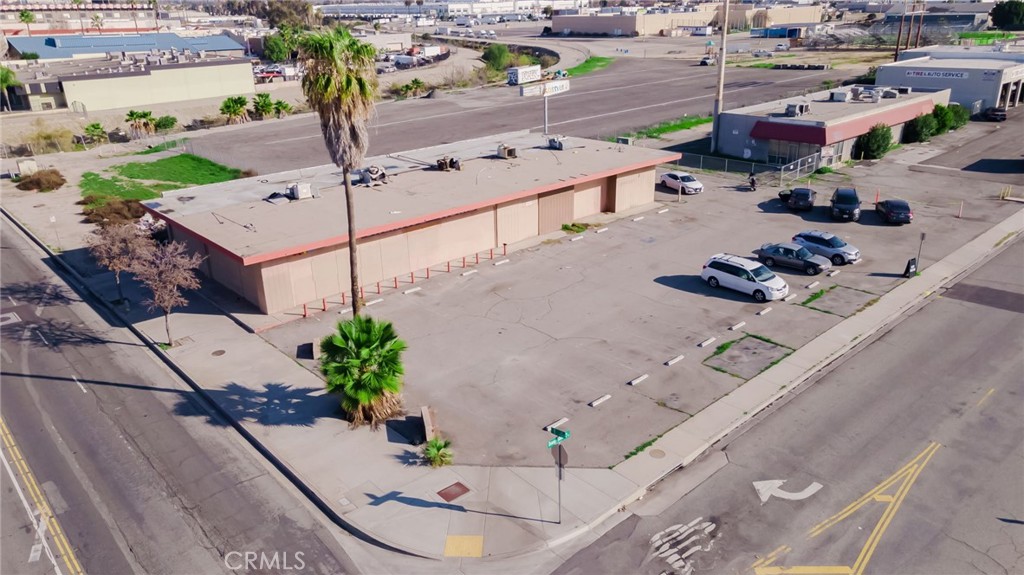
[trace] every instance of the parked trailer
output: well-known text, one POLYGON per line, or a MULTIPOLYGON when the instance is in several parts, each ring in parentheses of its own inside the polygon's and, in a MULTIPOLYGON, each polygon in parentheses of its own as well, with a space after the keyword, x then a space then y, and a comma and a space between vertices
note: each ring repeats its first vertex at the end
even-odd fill
POLYGON ((438 27, 435 32, 436 35, 449 35, 452 33, 452 29, 449 27, 438 27))
POLYGON ((541 80, 542 78, 541 67, 537 65, 513 67, 507 70, 508 78, 508 85, 519 85, 541 80))

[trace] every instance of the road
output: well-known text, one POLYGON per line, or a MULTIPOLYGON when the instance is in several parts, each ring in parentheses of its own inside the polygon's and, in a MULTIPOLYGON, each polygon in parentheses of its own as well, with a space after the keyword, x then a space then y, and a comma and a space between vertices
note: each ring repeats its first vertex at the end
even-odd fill
POLYGON ((944 574, 1024 573, 1024 355, 1024 242, 1017 242, 854 355, 846 357, 840 366, 736 438, 693 470, 718 458, 724 466, 677 501, 686 484, 695 481, 688 470, 675 473, 634 509, 634 514, 564 563, 555 573, 563 575, 610 573, 758 573, 944 574), (761 502, 753 481, 786 480, 782 486, 769 486, 767 501, 761 502))
MULTIPOLYGON (((614 62, 604 71, 571 79, 571 92, 549 98, 549 132, 595 138, 611 137, 687 115, 708 115, 712 110, 718 69, 698 66, 688 61, 648 59, 627 59, 614 62)), ((425 98, 381 103, 371 124, 369 156, 382 155, 511 131, 543 129, 543 99, 521 97, 515 86, 460 91, 434 99, 425 98)), ((227 165, 254 169, 263 174, 331 163, 324 148, 318 122, 313 114, 280 121, 268 121, 205 133, 188 133, 194 153, 227 165)), ((823 80, 834 80, 846 74, 837 70, 813 71, 730 68, 727 76, 726 105, 730 109, 820 88, 823 80)))
POLYGON ((190 574, 228 572, 240 566, 244 572, 281 572, 285 561, 305 567, 304 573, 356 573, 355 566, 302 498, 228 428, 207 414, 199 400, 124 329, 110 324, 42 264, 38 255, 6 224, 2 231, 2 291, 2 386, 3 486, 0 572, 5 574, 76 573, 114 574, 131 573, 190 574), (244 568, 246 552, 267 554, 266 566, 277 552, 277 569, 244 568), (45 530, 42 538, 37 537, 34 518, 41 511, 45 530))

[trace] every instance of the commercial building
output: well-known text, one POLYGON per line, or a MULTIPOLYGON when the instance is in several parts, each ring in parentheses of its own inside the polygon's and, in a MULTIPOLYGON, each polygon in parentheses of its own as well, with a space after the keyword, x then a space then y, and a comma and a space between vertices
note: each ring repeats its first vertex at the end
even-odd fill
MULTIPOLYGON (((559 231, 561 226, 605 212, 622 212, 654 202, 655 165, 679 158, 676 153, 571 137, 550 141, 540 134, 517 133, 366 159, 367 170, 357 173, 354 185, 360 280, 367 288, 432 267, 444 270, 446 263, 498 251, 540 235, 559 231), (461 169, 439 170, 438 160, 457 158, 461 169), (387 178, 375 179, 369 173, 387 173, 387 178)), ((346 213, 340 169, 330 166, 264 176, 170 192, 142 204, 155 217, 167 221, 171 238, 186 243, 190 250, 206 257, 201 270, 205 276, 227 287, 267 314, 346 293, 350 287, 346 213)))
MULTIPOLYGON (((671 35, 672 30, 684 27, 720 25, 722 8, 722 3, 696 4, 686 11, 655 11, 631 13, 597 13, 578 15, 554 15, 551 27, 554 34, 579 35, 638 36, 671 35)), ((729 21, 731 29, 746 29, 793 23, 820 22, 822 13, 821 5, 803 6, 777 6, 765 8, 751 4, 730 4, 729 21)))
POLYGON ((877 86, 851 86, 751 106, 721 113, 717 129, 721 152, 752 161, 783 165, 817 155, 824 166, 851 159, 856 138, 880 123, 892 127, 893 142, 899 142, 904 124, 920 115, 930 113, 936 104, 949 104, 950 90, 913 91, 877 86))
POLYGON ((226 35, 210 35, 185 38, 173 33, 157 33, 153 34, 90 35, 45 35, 7 38, 12 58, 17 59, 27 53, 36 54, 41 61, 69 60, 101 57, 111 54, 140 54, 174 50, 178 52, 190 51, 195 54, 206 53, 224 56, 245 56, 245 47, 226 35))
POLYGON ((7 88, 12 109, 38 111, 68 108, 81 113, 183 101, 253 94, 255 90, 251 64, 248 59, 175 51, 123 56, 119 53, 106 58, 48 62, 14 61, 7 63, 22 85, 7 88))
MULTIPOLYGON (((1009 59, 994 59, 972 58, 968 59, 944 58, 925 57, 906 59, 879 67, 876 74, 876 83, 880 85, 907 86, 916 91, 926 89, 950 89, 950 100, 976 113, 991 107, 1007 108, 1019 105, 1024 101, 1024 57, 1020 63, 1009 59)), ((946 52, 947 56, 957 52, 946 52)))

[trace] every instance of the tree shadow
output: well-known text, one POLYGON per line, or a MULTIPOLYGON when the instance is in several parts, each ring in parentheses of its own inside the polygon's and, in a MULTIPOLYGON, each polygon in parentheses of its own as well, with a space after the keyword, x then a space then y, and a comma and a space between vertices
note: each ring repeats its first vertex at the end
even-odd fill
POLYGON ((107 339, 96 335, 91 331, 83 326, 59 319, 49 318, 35 318, 24 322, 5 325, 0 329, 0 334, 3 338, 20 341, 36 346, 47 348, 59 348, 66 345, 75 346, 120 345, 138 347, 145 347, 143 343, 128 341, 122 341, 107 339), (26 328, 35 331, 37 336, 25 335, 26 328))
POLYGON ((1015 174, 1024 172, 1024 160, 1016 159, 1006 159, 988 158, 976 161, 963 167, 962 171, 1001 174, 1015 174))
POLYGON ((74 292, 58 283, 47 281, 32 282, 26 281, 7 284, 0 287, 0 297, 15 305, 30 305, 35 307, 46 306, 63 306, 82 301, 74 292))
POLYGON ((396 454, 393 457, 404 466, 422 465, 425 461, 420 453, 409 449, 404 449, 402 453, 396 454))
MULTIPOLYGON (((335 398, 324 393, 322 388, 301 387, 297 388, 281 383, 266 383, 261 390, 254 390, 236 383, 231 383, 221 389, 205 389, 206 395, 217 404, 233 419, 241 423, 247 421, 269 426, 287 426, 310 427, 320 418, 340 419, 340 405, 335 398)), ((187 400, 182 400, 175 408, 175 414, 192 416, 196 414, 187 400)), ((223 426, 227 424, 218 418, 201 412, 211 425, 223 426)))
POLYGON ((466 513, 474 513, 484 515, 502 517, 542 523, 556 523, 555 521, 514 515, 510 514, 469 509, 461 505, 427 500, 403 495, 401 491, 393 491, 379 496, 369 493, 363 493, 370 499, 369 506, 379 506, 388 502, 394 502, 413 507, 429 509, 433 508, 466 513))

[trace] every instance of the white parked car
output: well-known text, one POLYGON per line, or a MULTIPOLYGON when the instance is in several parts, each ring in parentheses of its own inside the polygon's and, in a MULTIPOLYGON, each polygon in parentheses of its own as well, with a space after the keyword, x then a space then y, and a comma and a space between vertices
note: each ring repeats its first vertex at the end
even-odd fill
POLYGON ((781 299, 788 295, 788 284, 759 262, 731 254, 720 253, 713 256, 704 264, 701 275, 711 288, 724 287, 750 295, 758 302, 762 302, 781 299))
POLYGON ((693 177, 690 173, 674 171, 663 174, 659 180, 662 184, 674 190, 687 194, 697 194, 703 191, 703 184, 693 177))
POLYGON ((763 49, 753 50, 752 55, 756 58, 762 58, 760 57, 770 58, 774 56, 773 52, 763 49))
POLYGON ((790 49, 790 45, 786 43, 780 43, 775 45, 775 51, 787 51, 790 49))

